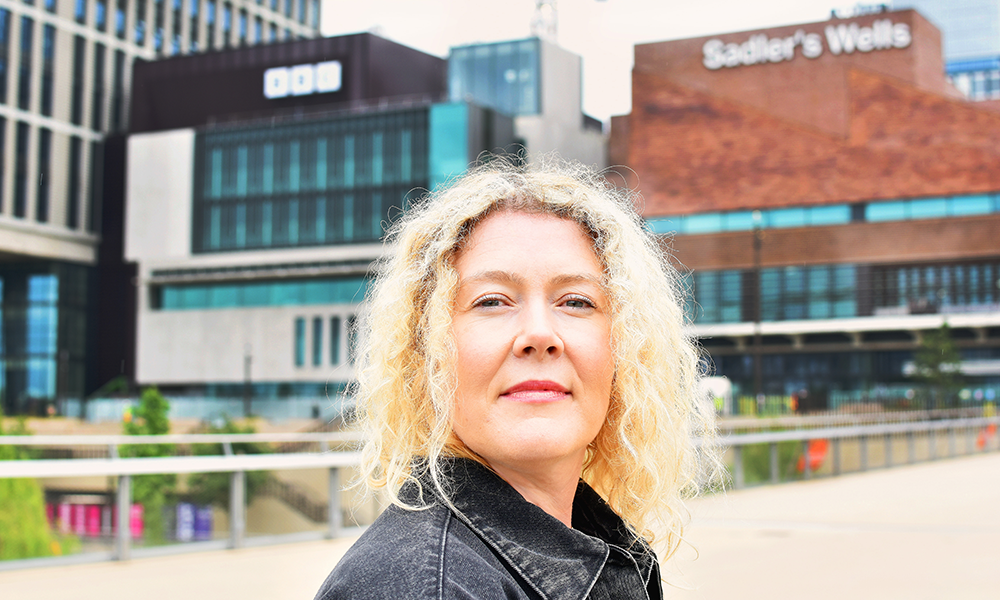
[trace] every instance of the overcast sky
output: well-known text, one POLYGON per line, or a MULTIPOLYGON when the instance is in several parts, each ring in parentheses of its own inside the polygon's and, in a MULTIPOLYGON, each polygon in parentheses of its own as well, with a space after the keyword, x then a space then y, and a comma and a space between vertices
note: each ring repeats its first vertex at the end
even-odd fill
MULTIPOLYGON (((601 120, 631 111, 630 75, 633 44, 799 23, 826 20, 832 8, 851 7, 855 2, 842 0, 558 0, 558 45, 583 56, 584 80, 584 111, 601 120)), ((392 40, 445 58, 450 47, 475 42, 490 42, 528 37, 536 0, 323 0, 322 32, 328 36, 370 31, 392 40)))

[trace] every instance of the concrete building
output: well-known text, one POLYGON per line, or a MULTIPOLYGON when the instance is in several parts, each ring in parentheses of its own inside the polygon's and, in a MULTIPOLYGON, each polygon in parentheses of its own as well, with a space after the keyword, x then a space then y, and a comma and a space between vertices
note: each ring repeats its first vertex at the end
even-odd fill
MULTIPOLYGON (((367 33, 137 64, 131 128, 125 155, 125 260, 137 266, 135 378, 140 385, 155 384, 193 416, 241 413, 244 396, 252 402, 254 413, 272 417, 334 417, 341 408, 341 393, 353 378, 353 323, 360 312, 372 262, 382 254, 384 229, 416 197, 465 171, 482 152, 521 151, 577 150, 579 157, 603 166, 604 136, 582 117, 578 86, 561 93, 562 63, 544 60, 546 52, 579 68, 579 60, 532 39, 506 44, 520 55, 514 94, 534 100, 516 108, 496 101, 502 90, 479 96, 453 91, 484 72, 478 66, 462 74, 445 61, 367 33), (205 94, 193 99, 182 82, 194 81, 205 94)), ((499 44, 486 46, 489 52, 503 53, 499 44)))
POLYGON ((606 164, 606 143, 602 123, 582 113, 582 59, 578 56, 539 37, 491 44, 479 44, 452 48, 449 58, 449 95, 452 101, 468 100, 513 116, 518 140, 533 157, 556 151, 564 158, 579 161, 587 165, 602 166, 606 164))
POLYGON ((643 192, 645 217, 689 273, 694 292, 694 331, 712 357, 716 371, 732 380, 737 396, 753 397, 756 392, 788 400, 795 394, 806 409, 834 408, 855 402, 914 403, 913 359, 925 333, 948 322, 963 357, 964 402, 990 402, 1000 391, 1000 242, 1000 114, 981 103, 968 102, 945 78, 938 29, 913 10, 636 46, 633 76, 633 111, 612 121, 611 161, 634 167, 643 192))
POLYGON ((319 0, 288 0, 263 3, 209 0, 44 0, 25 2, 0 0, 0 161, 3 173, 0 189, 0 405, 8 414, 38 411, 57 400, 81 397, 105 381, 100 378, 106 373, 94 365, 103 349, 95 309, 101 284, 95 268, 101 254, 104 195, 104 143, 106 136, 128 130, 132 65, 137 60, 318 35, 319 0))

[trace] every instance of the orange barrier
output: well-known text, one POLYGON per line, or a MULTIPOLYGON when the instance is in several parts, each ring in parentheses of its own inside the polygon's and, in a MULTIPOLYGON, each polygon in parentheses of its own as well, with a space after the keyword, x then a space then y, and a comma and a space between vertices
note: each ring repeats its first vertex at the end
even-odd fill
POLYGON ((997 435, 997 424, 992 423, 980 431, 976 444, 979 451, 984 450, 989 440, 997 435))
POLYGON ((808 455, 809 467, 811 472, 816 472, 822 465, 828 453, 829 447, 829 440, 825 439, 814 439, 809 442, 806 454, 800 456, 797 465, 797 472, 802 473, 805 469, 805 462, 808 455))

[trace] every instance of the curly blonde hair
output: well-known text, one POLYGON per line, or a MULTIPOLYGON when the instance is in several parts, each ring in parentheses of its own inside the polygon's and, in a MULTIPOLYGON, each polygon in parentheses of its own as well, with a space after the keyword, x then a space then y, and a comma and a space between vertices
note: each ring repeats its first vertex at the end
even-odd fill
POLYGON ((637 534, 651 541, 665 532, 667 556, 676 549, 686 517, 683 499, 699 489, 702 460, 694 436, 712 436, 715 422, 697 395, 699 350, 684 330, 681 285, 661 248, 633 209, 636 196, 613 186, 601 176, 579 165, 545 163, 539 168, 516 167, 503 160, 491 160, 415 204, 391 227, 387 239, 393 250, 379 263, 360 331, 357 413, 367 437, 362 454, 362 477, 369 490, 386 492, 391 503, 410 509, 398 494, 404 483, 418 479, 426 469, 443 495, 447 486, 438 468, 439 457, 459 455, 477 458, 452 436, 456 349, 451 327, 454 301, 459 282, 453 259, 478 223, 499 210, 551 214, 577 222, 593 240, 593 248, 603 268, 610 307, 612 348, 615 370, 609 411, 604 425, 588 452, 582 476, 637 534))

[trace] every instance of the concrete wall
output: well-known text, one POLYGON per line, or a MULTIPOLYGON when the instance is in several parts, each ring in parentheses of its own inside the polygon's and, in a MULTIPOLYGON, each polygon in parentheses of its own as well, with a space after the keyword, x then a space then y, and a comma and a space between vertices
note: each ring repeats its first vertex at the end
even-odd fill
POLYGON ((251 355, 251 378, 255 381, 341 382, 351 379, 353 370, 347 363, 347 342, 344 325, 348 316, 356 312, 356 305, 303 306, 233 309, 157 311, 142 309, 139 313, 137 352, 137 381, 141 383, 179 384, 203 382, 236 383, 244 381, 244 356, 251 355), (295 367, 295 320, 298 316, 306 319, 306 361, 303 367, 295 367), (341 317, 340 348, 340 365, 330 365, 330 319, 333 315, 341 317), (323 319, 322 364, 314 367, 312 357, 313 339, 312 320, 317 317, 323 319))
POLYGON ((543 41, 540 45, 542 82, 541 87, 541 114, 517 117, 514 122, 517 135, 525 140, 531 160, 535 160, 539 155, 555 151, 563 158, 602 168, 607 165, 606 150, 606 138, 602 133, 583 129, 582 98, 582 70, 580 57, 562 48, 543 41))

